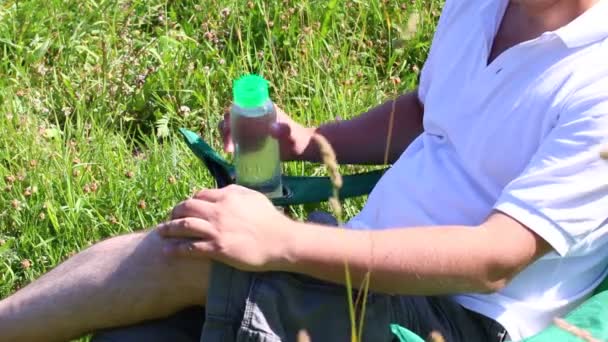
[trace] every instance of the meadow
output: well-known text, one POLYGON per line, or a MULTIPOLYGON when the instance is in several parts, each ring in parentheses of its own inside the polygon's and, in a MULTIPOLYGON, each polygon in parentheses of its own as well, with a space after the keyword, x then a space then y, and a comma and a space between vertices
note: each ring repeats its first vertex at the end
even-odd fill
MULTIPOLYGON (((271 99, 302 124, 313 125, 332 120, 345 120, 415 87, 429 47, 443 0, 374 0, 370 1, 284 0, 195 1, 139 0, 50 0, 0 1, 0 299, 10 294, 75 253, 104 238, 149 228, 167 219, 170 209, 198 189, 215 186, 207 171, 183 143, 176 129, 185 127, 202 135, 215 148, 221 151, 221 140, 217 126, 231 100, 232 81, 244 73, 259 73, 271 82, 271 99)), ((327 173, 322 165, 297 162, 284 164, 284 173, 299 175, 319 175, 327 173)), ((361 207, 365 197, 344 202, 346 218, 355 214, 361 207)), ((293 216, 302 218, 316 206, 289 207, 293 216)), ((342 166, 343 173, 362 171, 360 166, 342 166)))

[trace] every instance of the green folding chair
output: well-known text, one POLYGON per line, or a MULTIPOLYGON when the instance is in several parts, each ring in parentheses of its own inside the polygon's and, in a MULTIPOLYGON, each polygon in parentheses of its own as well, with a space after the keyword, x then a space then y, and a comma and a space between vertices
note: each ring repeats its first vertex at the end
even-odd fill
MULTIPOLYGON (((590 298, 567 315, 564 320, 568 323, 589 333, 596 339, 600 341, 608 341, 608 279, 605 279, 590 298)), ((332 183, 328 177, 284 176, 282 178, 284 191, 283 196, 272 200, 275 205, 284 207, 292 205, 318 203, 326 201, 332 196, 332 183)), ((195 155, 202 161, 216 181, 219 188, 235 182, 234 166, 227 161, 214 150, 197 134, 186 129, 179 129, 185 142, 195 155)), ((386 169, 375 171, 343 176, 343 186, 340 190, 339 195, 341 199, 360 196, 369 194, 386 169)), ((552 325, 541 332, 524 340, 524 342, 579 342, 584 340, 565 330, 555 325, 552 325)), ((406 328, 393 323, 389 328, 398 342, 424 342, 423 338, 415 334, 406 328)))

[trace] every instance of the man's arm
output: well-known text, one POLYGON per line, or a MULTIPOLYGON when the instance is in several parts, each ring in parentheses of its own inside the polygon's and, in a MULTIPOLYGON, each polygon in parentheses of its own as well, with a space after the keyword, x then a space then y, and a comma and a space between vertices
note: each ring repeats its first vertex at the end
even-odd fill
MULTIPOLYGON (((422 133, 423 107, 418 98, 418 92, 416 90, 400 96, 394 101, 388 101, 350 120, 331 122, 309 130, 324 136, 329 142, 336 153, 338 162, 342 164, 385 164, 385 153, 388 145, 388 163, 394 162, 415 138, 422 133), (393 119, 391 132, 389 133, 391 115, 393 119)), ((319 150, 313 141, 310 140, 303 153, 295 159, 316 162, 320 162, 319 150)))
POLYGON ((385 293, 411 295, 435 295, 476 292, 481 293, 495 292, 505 286, 511 279, 532 262, 551 251, 550 245, 537 235, 512 218, 500 213, 495 213, 484 223, 478 227, 458 226, 444 226, 364 231, 331 228, 303 223, 293 223, 307 227, 288 227, 292 234, 291 242, 286 245, 285 259, 281 267, 282 271, 294 272, 341 284, 345 282, 345 260, 348 263, 354 286, 360 286, 365 275, 369 270, 371 277, 370 289, 385 293), (339 241, 339 243, 319 243, 319 241, 339 241))
POLYGON ((443 226, 402 228, 362 231, 323 226, 293 221, 277 211, 263 195, 239 186, 230 186, 225 188, 204 190, 176 207, 172 214, 173 220, 160 225, 158 229, 160 234, 168 239, 167 253, 190 257, 208 257, 247 271, 284 271, 298 273, 337 283, 345 283, 345 260, 348 263, 354 284, 358 286, 367 272, 371 271, 371 289, 379 292, 414 295, 432 295, 468 292, 493 292, 501 288, 525 267, 551 250, 550 245, 519 222, 504 214, 494 213, 480 226, 443 226))

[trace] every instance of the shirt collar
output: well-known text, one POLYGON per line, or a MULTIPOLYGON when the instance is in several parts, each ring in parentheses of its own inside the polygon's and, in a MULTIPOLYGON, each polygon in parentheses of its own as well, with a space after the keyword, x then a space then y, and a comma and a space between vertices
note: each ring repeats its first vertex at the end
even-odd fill
MULTIPOLYGON (((556 36, 565 44, 567 48, 577 48, 608 38, 608 0, 599 0, 596 4, 574 20, 565 26, 555 31, 546 33, 556 36)), ((492 27, 494 32, 485 32, 491 36, 486 37, 492 42, 500 24, 509 1, 510 0, 486 0, 478 7, 481 12, 481 17, 486 19, 490 23, 494 25, 486 25, 486 27, 492 27)))
POLYGON ((567 25, 553 32, 564 42, 564 44, 569 48, 576 48, 597 42, 606 38, 608 38, 608 0, 600 0, 598 3, 567 25))
POLYGON ((491 49, 496 35, 500 27, 504 15, 510 0, 485 0, 480 3, 477 8, 480 13, 479 20, 481 19, 482 29, 487 46, 491 49))

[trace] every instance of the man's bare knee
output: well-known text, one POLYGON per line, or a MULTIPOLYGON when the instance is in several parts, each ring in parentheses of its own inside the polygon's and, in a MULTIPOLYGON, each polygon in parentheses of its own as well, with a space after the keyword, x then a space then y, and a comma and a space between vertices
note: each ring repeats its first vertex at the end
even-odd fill
POLYGON ((202 259, 191 259, 170 257, 163 253, 163 246, 169 242, 159 236, 155 230, 130 234, 106 240, 101 244, 107 244, 108 248, 101 248, 102 253, 119 253, 123 255, 121 265, 116 265, 116 269, 108 280, 112 282, 122 281, 126 279, 140 284, 147 289, 157 292, 158 300, 171 300, 176 306, 183 305, 203 305, 207 289, 209 269, 209 261, 202 259))

